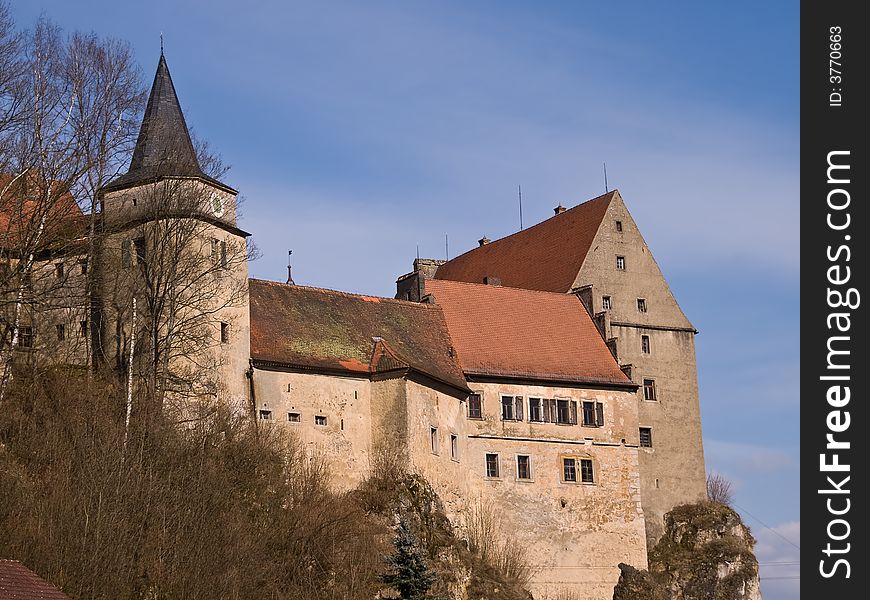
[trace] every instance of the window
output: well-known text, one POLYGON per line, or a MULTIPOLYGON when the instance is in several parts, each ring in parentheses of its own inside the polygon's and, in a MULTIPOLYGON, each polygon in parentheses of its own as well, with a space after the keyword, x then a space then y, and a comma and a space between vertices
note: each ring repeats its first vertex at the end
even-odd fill
POLYGON ((18 348, 32 348, 34 341, 34 334, 32 326, 20 326, 18 334, 18 348))
POLYGON ((599 402, 585 401, 582 403, 583 421, 583 425, 588 426, 599 427, 604 425, 604 414, 603 403, 599 402))
POLYGON ((133 242, 137 264, 144 265, 146 260, 146 243, 145 238, 137 238, 133 242))
POLYGON ((575 458, 563 458, 563 481, 568 482, 577 482, 576 460, 575 458))
POLYGON ((288 393, 292 391, 292 384, 290 383, 287 384, 287 388, 286 390, 288 393))
POLYGON ((86 259, 83 259, 79 260, 80 271, 82 275, 86 275, 88 271, 88 260, 86 259))
POLYGON ((626 270, 626 261, 624 256, 617 256, 616 259, 616 266, 617 270, 624 271, 626 270))
POLYGON ((451 459, 458 460, 458 437, 454 434, 450 434, 450 451, 451 459))
POLYGON ((220 267, 226 270, 228 266, 227 251, 227 245, 226 241, 220 241, 220 267))
POLYGON ((594 483, 593 468, 593 464, 591 459, 580 459, 581 479, 582 483, 594 483))
POLYGON ((61 341, 65 339, 65 325, 63 324, 56 324, 57 340, 61 341))
POLYGON ((499 460, 498 454, 485 454, 486 468, 486 476, 489 478, 499 478, 499 460))
POLYGON ((80 322, 80 336, 84 338, 88 337, 88 320, 84 320, 80 322))
POLYGON ((657 399, 656 394, 655 379, 643 379, 644 400, 649 401, 656 401, 657 399))
POLYGON ((121 246, 121 262, 123 268, 129 268, 132 266, 131 249, 131 240, 123 240, 121 246))
POLYGON ((220 322, 220 335, 221 343, 229 343, 229 324, 225 322, 220 322))
POLYGON ((611 296, 603 296, 602 299, 602 310, 608 310, 612 309, 612 303, 611 296))
POLYGON ((523 396, 502 396, 502 420, 509 421, 523 421, 523 396))
POLYGON ((616 230, 618 233, 622 233, 623 231, 623 225, 621 221, 617 220, 616 222, 615 220, 615 226, 616 230))
POLYGON ((272 411, 267 409, 261 409, 259 412, 260 419, 263 420, 272 420, 272 411))
POLYGON ((542 399, 538 398, 529 398, 529 422, 543 422, 543 412, 542 399))
POLYGON ((439 454, 439 445, 438 430, 434 427, 430 427, 430 436, 431 450, 433 454, 439 454))
POLYGON ((315 425, 322 426, 326 426, 327 424, 327 417, 322 415, 316 415, 315 418, 315 425))
POLYGON ((650 335, 641 335, 641 349, 642 353, 647 354, 651 354, 650 345, 650 335))
POLYGON ((134 207, 137 206, 137 199, 135 196, 131 198, 132 202, 132 204, 134 207))
POLYGON ((63 263, 56 263, 55 268, 56 279, 62 280, 64 277, 65 270, 64 265, 63 263))
POLYGON ((301 414, 297 412, 288 412, 288 421, 290 422, 297 423, 301 422, 301 414))
POLYGON ((482 398, 480 393, 471 393, 468 398, 468 418, 475 419, 482 419, 482 398))
POLYGON ((640 447, 652 448, 652 437, 651 428, 647 427, 639 427, 640 447))
POLYGON ((530 456, 526 455, 517 455, 517 479, 522 480, 531 480, 531 465, 530 456))
POLYGON ((544 399, 540 401, 542 409, 541 421, 548 423, 569 424, 577 424, 577 402, 569 399, 544 399))
POLYGON ((637 310, 642 313, 646 313, 647 312, 647 308, 646 301, 644 298, 637 298, 637 310))

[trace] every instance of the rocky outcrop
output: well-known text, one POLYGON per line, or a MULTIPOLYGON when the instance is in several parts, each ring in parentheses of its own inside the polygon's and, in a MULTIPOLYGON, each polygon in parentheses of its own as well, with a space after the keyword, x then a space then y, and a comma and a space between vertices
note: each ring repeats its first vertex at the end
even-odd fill
POLYGON ((761 600, 757 561, 753 553, 754 539, 738 514, 726 505, 712 501, 677 506, 665 516, 665 532, 659 542, 649 553, 649 571, 642 571, 620 563, 621 575, 613 596, 614 600, 761 600))

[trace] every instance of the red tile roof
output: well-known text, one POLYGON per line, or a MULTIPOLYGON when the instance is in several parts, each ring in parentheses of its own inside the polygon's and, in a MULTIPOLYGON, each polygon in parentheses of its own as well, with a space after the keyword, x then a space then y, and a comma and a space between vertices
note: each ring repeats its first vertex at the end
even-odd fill
MULTIPOLYGON (((13 248, 28 236, 33 236, 41 220, 44 205, 35 197, 43 193, 26 177, 15 179, 10 174, 0 174, 0 248, 13 248)), ((51 195, 57 195, 46 215, 46 229, 43 233, 43 240, 38 249, 43 249, 55 243, 67 243, 81 237, 87 230, 88 220, 70 193, 62 190, 59 183, 53 182, 51 195)))
POLYGON ((462 370, 456 359, 441 307, 385 298, 352 294, 330 290, 252 279, 249 283, 251 330, 251 355, 253 360, 315 370, 342 371, 359 375, 409 368, 463 390, 467 388, 462 370))
POLYGON ((426 291, 443 310, 451 338, 456 347, 463 370, 469 375, 484 375, 585 383, 632 385, 615 360, 580 300, 572 294, 543 292, 506 287, 439 280, 426 280, 426 291))
POLYGON ((5 600, 70 600, 69 597, 31 571, 19 561, 14 560, 0 559, 0 599, 5 600))
POLYGON ((499 278, 503 286, 563 293, 570 290, 589 250, 616 189, 556 215, 536 225, 469 251, 441 265, 434 276, 438 279, 482 283, 486 276, 499 278))

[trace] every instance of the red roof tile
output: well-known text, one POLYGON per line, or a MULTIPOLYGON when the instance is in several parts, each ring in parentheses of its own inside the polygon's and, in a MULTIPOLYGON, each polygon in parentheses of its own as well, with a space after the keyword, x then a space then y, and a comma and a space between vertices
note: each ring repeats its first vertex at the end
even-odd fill
POLYGON ((4 559, 0 559, 0 599, 5 600, 70 600, 69 597, 31 571, 19 561, 4 559))
POLYGON ((357 295, 330 290, 252 279, 249 283, 251 330, 251 355, 254 360, 310 369, 366 374, 409 368, 461 389, 468 389, 461 368, 457 361, 440 307, 385 298, 357 295))
MULTIPOLYGON (((9 174, 0 174, 0 247, 11 248, 36 232, 41 220, 44 205, 35 196, 43 194, 29 178, 23 177, 16 180, 9 174)), ((51 194, 56 195, 46 215, 46 229, 43 233, 39 250, 59 241, 66 242, 78 239, 87 231, 88 220, 70 193, 63 191, 59 183, 53 182, 51 194)))
POLYGON ((451 338, 457 349, 459 360, 466 374, 472 374, 574 382, 631 385, 607 347, 597 328, 579 299, 571 294, 543 292, 506 287, 439 280, 426 280, 426 291, 443 310, 451 338))
POLYGON ((563 212, 531 227, 469 251, 439 266, 435 278, 481 284, 487 276, 499 278, 503 286, 563 293, 570 291, 607 209, 616 191, 614 190, 563 212))

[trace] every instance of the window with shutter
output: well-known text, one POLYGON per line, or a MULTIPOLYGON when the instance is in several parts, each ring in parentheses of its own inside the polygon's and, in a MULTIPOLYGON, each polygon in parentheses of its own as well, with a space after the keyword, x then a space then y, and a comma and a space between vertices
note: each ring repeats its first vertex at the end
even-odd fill
POLYGON ((502 396, 502 420, 515 420, 514 412, 515 406, 515 400, 513 396, 502 396))
POLYGON ((570 424, 575 425, 577 424, 577 402, 572 400, 570 403, 570 424))
POLYGON ((600 427, 604 425, 604 414, 603 403, 597 401, 596 406, 596 425, 600 427))
POLYGON ((542 399, 538 398, 529 398, 529 422, 543 422, 542 405, 542 399))
POLYGON ((561 424, 570 424, 570 404, 569 400, 565 399, 566 400, 556 399, 557 411, 557 422, 561 424))
POLYGON ((515 396, 515 419, 518 421, 524 421, 523 406, 523 396, 515 396))
POLYGON ((473 419, 482 419, 482 398, 480 393, 473 393, 469 395, 468 402, 468 418, 473 419))
POLYGON ((583 420, 583 426, 595 426, 596 421, 595 418, 595 402, 584 401, 582 404, 583 420))

